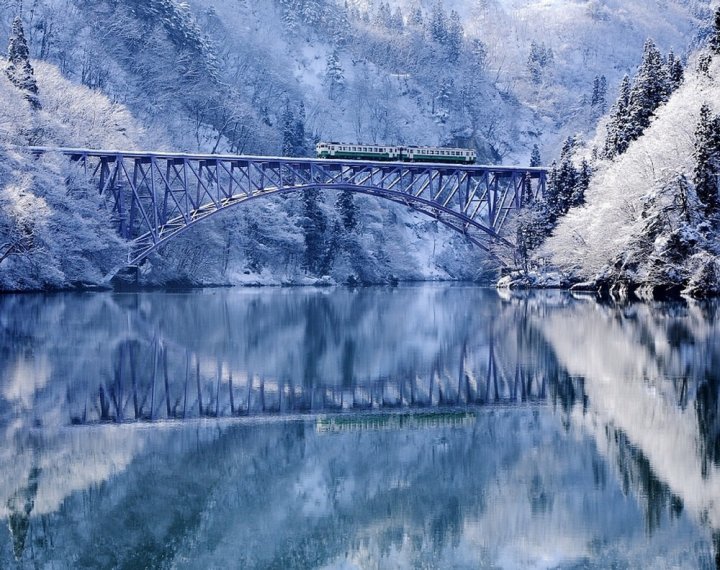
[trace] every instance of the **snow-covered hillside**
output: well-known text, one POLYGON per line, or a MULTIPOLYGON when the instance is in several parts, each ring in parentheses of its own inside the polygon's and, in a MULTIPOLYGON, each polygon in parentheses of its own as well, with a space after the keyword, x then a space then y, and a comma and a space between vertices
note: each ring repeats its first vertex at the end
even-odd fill
POLYGON ((42 110, 33 111, 21 92, 12 85, 4 73, 0 75, 0 100, 3 104, 0 123, 0 290, 50 289, 101 284, 121 265, 127 248, 114 231, 109 210, 104 208, 95 188, 89 187, 79 168, 58 157, 32 155, 15 146, 31 144, 57 145, 67 140, 90 146, 122 146, 130 148, 143 144, 144 136, 141 128, 124 106, 110 101, 105 95, 69 81, 52 65, 37 63, 36 76, 41 94, 42 110))
POLYGON ((542 250, 563 271, 578 279, 591 280, 623 289, 641 287, 649 293, 659 289, 686 289, 691 293, 705 294, 717 291, 720 268, 717 260, 720 244, 712 227, 714 222, 704 214, 693 180, 697 161, 698 133, 702 106, 707 105, 711 114, 720 114, 720 62, 717 58, 703 71, 702 56, 692 60, 684 83, 665 106, 660 107, 652 124, 641 138, 631 143, 626 153, 611 161, 600 161, 586 196, 587 206, 572 210, 561 222, 542 250))

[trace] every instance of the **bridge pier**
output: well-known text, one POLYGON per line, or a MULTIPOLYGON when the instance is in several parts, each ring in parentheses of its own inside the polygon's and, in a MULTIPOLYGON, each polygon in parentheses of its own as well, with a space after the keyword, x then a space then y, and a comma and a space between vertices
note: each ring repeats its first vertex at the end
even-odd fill
POLYGON ((140 285, 139 280, 139 266, 135 265, 128 265, 116 273, 111 280, 111 284, 114 289, 119 291, 130 290, 134 290, 138 289, 140 285))

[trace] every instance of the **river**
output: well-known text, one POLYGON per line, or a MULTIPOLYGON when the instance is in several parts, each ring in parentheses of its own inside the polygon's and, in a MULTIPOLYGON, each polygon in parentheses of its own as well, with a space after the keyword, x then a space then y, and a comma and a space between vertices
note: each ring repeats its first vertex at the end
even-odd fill
POLYGON ((467 285, 422 285, 393 287, 212 289, 179 292, 0 295, 0 568, 341 568, 715 568, 720 544, 720 304, 691 302, 604 304, 565 292, 508 293, 467 285))

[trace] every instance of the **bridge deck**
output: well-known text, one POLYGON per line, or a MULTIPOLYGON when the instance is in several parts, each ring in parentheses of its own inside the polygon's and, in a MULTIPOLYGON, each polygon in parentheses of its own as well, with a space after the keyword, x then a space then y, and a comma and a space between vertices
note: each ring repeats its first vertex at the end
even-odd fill
POLYGON ((251 155, 190 153, 159 151, 147 151, 58 147, 31 146, 26 148, 32 152, 37 154, 54 152, 74 157, 80 157, 84 156, 111 159, 120 156, 128 158, 171 160, 213 161, 218 160, 234 162, 252 161, 254 162, 311 164, 360 166, 375 165, 379 167, 400 167, 409 168, 413 167, 456 170, 473 172, 514 173, 528 173, 540 176, 549 172, 547 167, 534 167, 491 165, 451 163, 417 162, 327 159, 300 157, 251 155))

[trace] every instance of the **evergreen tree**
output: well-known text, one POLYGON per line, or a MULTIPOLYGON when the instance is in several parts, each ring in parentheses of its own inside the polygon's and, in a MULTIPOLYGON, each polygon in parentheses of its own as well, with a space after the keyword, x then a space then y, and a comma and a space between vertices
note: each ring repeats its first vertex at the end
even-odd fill
POLYGON ((554 55, 552 49, 547 47, 543 44, 532 41, 527 65, 531 80, 533 83, 537 84, 541 83, 544 72, 554 61, 554 55))
POLYGON ((430 17, 429 26, 430 37, 435 41, 443 45, 447 42, 448 27, 447 16, 443 6, 440 2, 437 2, 433 5, 430 17))
MULTIPOLYGON (((532 180, 528 178, 524 182, 522 201, 523 204, 529 204, 533 202, 534 198, 532 190, 532 180)), ((541 157, 539 148, 537 144, 535 144, 531 152, 530 161, 530 167, 533 168, 541 166, 541 157)))
POLYGON ((481 39, 476 38, 471 41, 470 49, 470 53, 472 57, 472 65, 474 73, 478 73, 485 69, 487 60, 487 48, 481 39))
POLYGON ((314 189, 303 191, 303 221, 302 225, 305 247, 304 268, 308 273, 321 276, 326 274, 329 269, 331 252, 327 251, 325 236, 327 228, 327 221, 319 203, 321 199, 321 191, 314 189))
POLYGON ((585 196, 590 183, 592 172, 591 168, 587 160, 583 159, 581 163, 580 169, 577 173, 576 181, 571 200, 571 207, 575 207, 583 205, 585 202, 585 196))
POLYGON ((600 114, 602 114, 606 112, 607 80, 603 74, 602 76, 595 76, 593 84, 593 89, 591 99, 591 106, 597 109, 600 114))
POLYGON ((670 92, 674 92, 682 83, 684 78, 684 70, 683 65, 680 59, 676 57, 671 50, 668 54, 666 64, 666 72, 669 80, 670 92))
POLYGON ((534 144, 531 152, 530 161, 530 167, 540 167, 542 164, 540 151, 538 145, 534 144))
POLYGON ((612 159, 625 152, 630 142, 628 130, 629 116, 629 103, 631 87, 629 77, 625 75, 621 83, 618 99, 613 106, 607 126, 607 134, 603 154, 607 159, 612 159))
POLYGON ((390 28, 391 26, 392 15, 390 7, 387 2, 380 2, 379 6, 374 18, 374 23, 378 26, 384 28, 390 28))
POLYGON ((442 81, 438 95, 436 98, 436 104, 434 110, 435 121, 440 124, 444 124, 447 122, 449 115, 449 111, 454 89, 454 82, 452 78, 447 78, 442 81))
POLYGON ((661 54, 652 40, 647 40, 644 49, 643 58, 630 93, 628 109, 628 136, 630 141, 637 139, 650 124, 650 120, 659 106, 668 100, 670 94, 669 79, 661 54))
POLYGON ((285 29, 289 35, 294 36, 299 32, 301 24, 301 19, 300 6, 296 0, 281 0, 280 3, 282 7, 282 19, 285 29))
POLYGON ((393 13, 390 20, 390 29, 397 31, 401 31, 404 27, 404 18, 400 6, 398 6, 393 13))
POLYGON ((306 156, 308 153, 308 147, 305 129, 305 107, 303 102, 301 100, 294 126, 294 144, 295 142, 294 156, 306 156))
POLYGON ((554 224, 561 214, 561 202, 559 192, 559 171, 557 163, 553 161, 548 175, 544 199, 544 208, 549 226, 554 226, 554 224))
POLYGON ((457 62, 461 54, 462 50, 464 31, 459 14, 455 10, 451 10, 446 39, 446 44, 448 52, 448 60, 452 63, 457 62))
POLYGON ((720 174, 720 116, 712 116, 709 106, 705 103, 701 108, 699 121, 695 134, 695 149, 694 154, 695 164, 693 180, 698 198, 702 204, 708 216, 716 216, 720 211, 720 198, 718 194, 718 182, 720 174))
POLYGON ((345 80, 344 73, 337 51, 335 50, 329 54, 327 61, 325 75, 325 83, 328 88, 330 99, 335 100, 343 92, 345 85, 345 80))
POLYGON ((331 29, 332 43, 337 47, 341 47, 346 45, 350 36, 349 32, 351 29, 350 17, 353 15, 346 2, 344 7, 336 10, 334 13, 331 29))
POLYGON ((295 120, 294 115, 288 102, 286 105, 281 118, 282 128, 282 152, 283 156, 294 156, 296 146, 295 135, 295 120))
POLYGON ((338 195, 335 206, 342 221, 342 225, 347 232, 353 231, 357 225, 357 216, 353 193, 347 190, 343 190, 338 195))
POLYGON ((708 53, 703 53, 698 57, 697 67, 698 71, 704 75, 710 78, 709 70, 710 72, 710 66, 712 62, 712 55, 708 53))
POLYGON ((34 71, 30 62, 28 45, 25 36, 21 17, 17 16, 13 22, 11 35, 9 40, 6 73, 9 79, 16 87, 24 92, 26 99, 34 109, 39 110, 41 106, 38 96, 39 90, 34 75, 34 71))
POLYGON ((418 4, 411 10, 408 22, 410 26, 421 27, 424 21, 422 9, 418 4))
POLYGON ((323 19, 323 12, 319 3, 318 0, 304 0, 301 11, 303 21, 310 26, 315 27, 322 23, 323 19))
POLYGON ((711 38, 710 39, 710 48, 713 53, 720 55, 720 7, 715 9, 714 20, 714 24, 711 38))
POLYGON ((557 213, 559 215, 565 214, 573 204, 573 199, 578 181, 578 172, 574 165, 573 160, 575 141, 572 136, 566 139, 561 152, 559 169, 557 175, 555 192, 558 204, 557 213))

